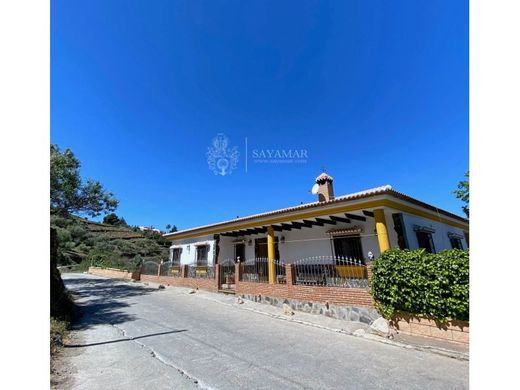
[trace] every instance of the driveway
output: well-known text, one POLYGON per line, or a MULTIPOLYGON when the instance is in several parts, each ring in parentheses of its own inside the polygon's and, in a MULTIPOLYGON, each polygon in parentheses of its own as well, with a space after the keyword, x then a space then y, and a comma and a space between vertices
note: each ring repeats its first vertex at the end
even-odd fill
POLYGON ((207 298, 208 294, 189 294, 187 289, 169 287, 160 289, 138 283, 120 282, 84 274, 64 274, 63 278, 68 288, 78 297, 84 313, 61 357, 68 376, 56 387, 66 389, 94 389, 101 388, 124 389, 190 389, 201 388, 224 389, 468 389, 468 362, 417 350, 410 350, 292 322, 281 320, 247 310, 241 310, 229 296, 228 304, 207 298))

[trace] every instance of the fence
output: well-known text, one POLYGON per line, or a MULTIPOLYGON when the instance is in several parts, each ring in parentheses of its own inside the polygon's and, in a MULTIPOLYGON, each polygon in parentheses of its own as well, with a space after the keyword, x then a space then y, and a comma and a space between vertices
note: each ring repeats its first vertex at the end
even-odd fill
POLYGON ((188 272, 187 274, 189 278, 202 279, 214 279, 215 277, 215 267, 212 265, 202 265, 190 264, 192 265, 188 265, 188 272))
MULTIPOLYGON (((269 271, 268 273, 269 261, 267 258, 253 258, 255 259, 250 259, 240 264, 241 281, 264 283, 269 283, 269 271)), ((286 273, 284 264, 279 260, 274 260, 275 274, 275 283, 286 283, 286 273)))
POLYGON ((182 271, 181 266, 179 262, 175 262, 169 261, 170 262, 165 262, 160 265, 160 275, 163 276, 178 277, 182 277, 182 271))
POLYGON ((158 275, 160 263, 152 261, 145 261, 141 266, 141 274, 146 275, 158 275))
POLYGON ((351 258, 327 256, 319 256, 315 257, 311 257, 298 260, 293 263, 295 276, 295 284, 300 285, 326 286, 333 287, 362 288, 368 288, 368 278, 367 267, 362 261, 351 258))
POLYGON ((116 278, 126 278, 175 286, 216 291, 228 289, 243 297, 250 299, 271 299, 296 302, 313 302, 317 303, 369 307, 373 308, 374 304, 369 288, 369 277, 371 273, 371 266, 351 259, 327 257, 311 257, 284 264, 275 260, 275 276, 274 283, 269 283, 268 262, 265 258, 252 259, 235 265, 233 261, 222 261, 214 266, 174 265, 170 262, 161 264, 150 260, 142 264, 141 272, 125 276, 110 270, 99 270, 92 266, 88 271, 94 274, 102 272, 101 276, 116 278))
POLYGON ((222 289, 222 286, 229 289, 233 285, 235 284, 235 263, 233 259, 227 259, 219 262, 220 268, 220 280, 219 282, 222 289))

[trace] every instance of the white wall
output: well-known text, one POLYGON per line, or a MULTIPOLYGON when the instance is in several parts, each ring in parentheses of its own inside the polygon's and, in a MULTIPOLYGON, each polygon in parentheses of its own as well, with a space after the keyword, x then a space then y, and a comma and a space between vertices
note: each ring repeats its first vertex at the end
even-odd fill
POLYGON ((199 244, 205 243, 209 245, 208 256, 208 265, 213 265, 213 253, 215 246, 215 241, 212 235, 201 237, 178 240, 173 241, 170 247, 170 257, 172 248, 182 248, 181 259, 181 264, 192 264, 196 262, 196 245, 199 244))
MULTIPOLYGON (((418 249, 419 246, 416 234, 414 230, 414 225, 429 227, 436 231, 431 235, 434 243, 436 253, 446 249, 452 249, 448 235, 448 233, 454 233, 463 237, 461 241, 464 249, 467 249, 467 243, 464 236, 464 232, 462 229, 443 223, 409 214, 403 213, 403 217, 408 243, 410 249, 418 249)), ((393 222, 390 223, 393 230, 393 222)), ((397 241, 395 241, 395 245, 397 246, 397 241)), ((391 220, 391 212, 390 215, 390 222, 391 220)))
MULTIPOLYGON (((377 237, 374 232, 375 227, 373 218, 367 218, 367 222, 353 221, 349 224, 342 223, 338 222, 336 225, 314 226, 310 228, 293 229, 290 231, 285 230, 281 232, 275 231, 275 236, 278 237, 278 246, 281 262, 291 262, 308 257, 323 256, 333 256, 333 250, 330 235, 326 233, 328 230, 359 226, 362 228, 361 239, 362 252, 366 260, 369 250, 376 256, 380 255, 377 237), (281 242, 281 236, 285 237, 285 242, 281 242)), ((232 237, 221 237, 220 242, 219 262, 228 259, 234 259, 234 240, 241 239, 245 240, 246 261, 255 258, 255 239, 267 237, 266 232, 262 234, 250 235, 236 238, 232 237)))

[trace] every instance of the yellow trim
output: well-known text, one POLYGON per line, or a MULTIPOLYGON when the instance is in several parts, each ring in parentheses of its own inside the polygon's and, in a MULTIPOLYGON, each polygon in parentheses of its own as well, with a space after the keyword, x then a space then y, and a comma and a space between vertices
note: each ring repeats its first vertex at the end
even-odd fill
POLYGON ((383 209, 374 209, 374 216, 380 252, 381 253, 391 248, 390 247, 386 222, 384 211, 383 209))
POLYGON ((336 271, 339 277, 350 278, 358 278, 360 279, 365 277, 365 269, 366 267, 362 265, 338 265, 336 266, 335 267, 336 271))
POLYGON ((190 231, 172 236, 164 237, 168 240, 172 241, 187 238, 191 238, 224 232, 274 224, 329 215, 339 213, 364 209, 382 207, 390 207, 411 214, 429 219, 437 222, 441 222, 468 231, 469 225, 461 222, 457 222, 435 214, 388 199, 381 199, 377 200, 360 203, 344 205, 340 207, 320 209, 299 213, 290 212, 291 214, 258 221, 238 223, 232 223, 221 226, 211 226, 198 230, 190 231))
POLYGON ((274 230, 272 226, 268 226, 267 231, 267 238, 268 260, 268 271, 269 281, 270 285, 275 283, 275 263, 274 265, 275 257, 275 245, 274 230))

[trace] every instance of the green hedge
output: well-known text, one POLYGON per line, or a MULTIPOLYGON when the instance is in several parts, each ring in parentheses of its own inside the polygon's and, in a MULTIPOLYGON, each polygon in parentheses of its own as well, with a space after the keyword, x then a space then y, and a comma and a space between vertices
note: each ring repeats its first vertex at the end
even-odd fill
POLYGON ((451 320, 469 320, 469 255, 467 251, 455 249, 443 251, 437 254, 431 254, 422 249, 412 251, 408 250, 393 249, 385 252, 379 258, 374 261, 371 285, 372 294, 381 313, 389 319, 395 311, 403 311, 413 314, 430 316, 442 321, 451 320))

